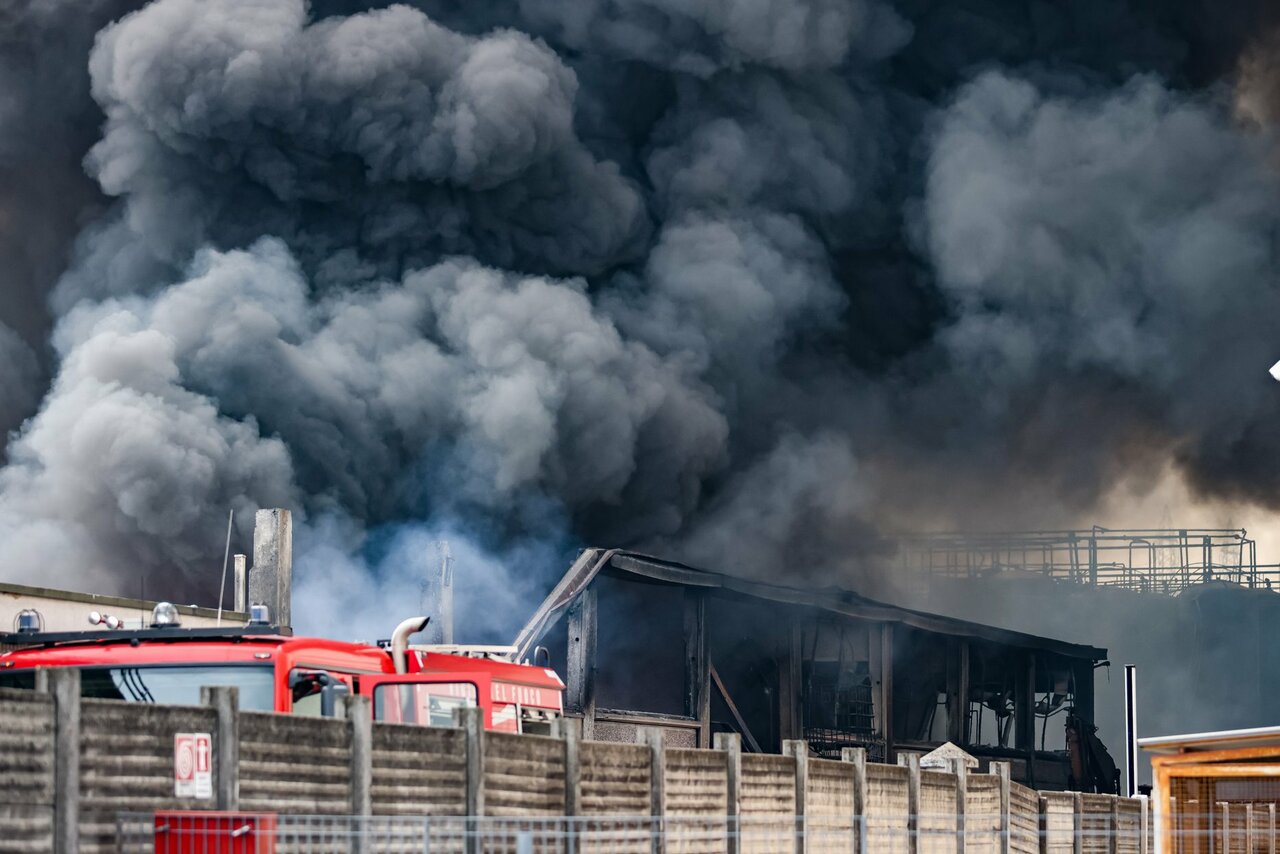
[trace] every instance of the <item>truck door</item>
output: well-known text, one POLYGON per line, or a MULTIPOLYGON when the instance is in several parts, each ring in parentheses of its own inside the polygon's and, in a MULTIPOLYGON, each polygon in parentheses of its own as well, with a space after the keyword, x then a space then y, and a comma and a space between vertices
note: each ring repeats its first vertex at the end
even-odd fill
POLYGON ((484 709, 485 729, 493 729, 490 675, 483 673, 436 673, 407 675, 361 676, 358 683, 358 692, 371 698, 374 721, 435 726, 452 726, 454 708, 477 707, 484 709))

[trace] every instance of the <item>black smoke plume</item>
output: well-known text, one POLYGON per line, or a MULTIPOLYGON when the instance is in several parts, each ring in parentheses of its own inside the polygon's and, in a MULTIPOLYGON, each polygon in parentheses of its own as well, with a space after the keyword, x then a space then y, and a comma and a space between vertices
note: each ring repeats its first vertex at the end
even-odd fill
POLYGON ((372 6, 332 0, 155 0, 149 3, 47 1, 0 8, 0 424, 13 432, 0 478, 0 577, 133 590, 139 574, 177 598, 209 597, 216 588, 223 512, 234 507, 243 544, 255 507, 290 505, 301 515, 299 587, 317 624, 355 598, 372 618, 402 606, 435 537, 463 543, 480 632, 504 632, 572 546, 590 541, 658 549, 707 565, 764 575, 870 571, 887 532, 916 527, 1057 525, 1086 513, 1115 485, 1174 465, 1199 496, 1273 505, 1280 494, 1280 398, 1265 378, 1280 341, 1277 23, 1260 0, 1223 10, 1199 0, 1092 2, 877 0, 548 0, 372 6))

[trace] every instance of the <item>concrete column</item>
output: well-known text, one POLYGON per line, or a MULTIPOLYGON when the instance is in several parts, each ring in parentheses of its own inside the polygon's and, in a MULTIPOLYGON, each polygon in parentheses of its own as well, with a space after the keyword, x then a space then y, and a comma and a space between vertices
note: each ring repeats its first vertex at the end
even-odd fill
MULTIPOLYGON (((1118 796, 1112 796, 1110 803, 1108 846, 1109 854, 1118 854, 1120 847, 1119 841, 1120 823, 1120 800, 1118 796)), ((1229 829, 1230 825, 1224 820, 1223 829, 1229 829)), ((1224 812, 1227 805, 1224 804, 1224 812)))
POLYGON ((1011 771, 1010 763, 992 761, 990 765, 990 773, 996 776, 999 781, 1000 826, 999 837, 999 854, 1010 854, 1011 850, 1010 795, 1011 771))
POLYGON ((53 838, 55 851, 59 854, 79 854, 81 690, 81 672, 74 668, 58 668, 49 673, 49 683, 54 702, 55 726, 54 788, 55 792, 53 838))
POLYGON ((841 748, 841 759, 854 765, 853 793, 855 825, 857 843, 856 848, 857 854, 867 854, 868 850, 866 813, 867 807, 867 754, 865 748, 841 748))
POLYGON ((795 792, 796 814, 796 854, 805 854, 807 848, 806 805, 809 753, 807 741, 798 739, 783 740, 782 755, 791 756, 795 761, 795 792))
POLYGON ((1049 854, 1048 833, 1049 833, 1048 810, 1048 802, 1045 797, 1041 796, 1037 798, 1038 810, 1038 818, 1037 825, 1039 837, 1038 850, 1041 854, 1049 854))
POLYGON ((234 570, 234 611, 247 614, 248 608, 248 581, 246 563, 246 555, 238 554, 233 556, 234 570))
POLYGON ((575 816, 579 815, 581 794, 581 762, 582 720, 561 717, 554 722, 552 733, 563 739, 565 748, 565 816, 575 816))
POLYGON ((967 786, 969 769, 964 759, 953 759, 951 763, 952 770, 956 778, 956 799, 955 806, 957 830, 956 849, 956 854, 964 854, 967 841, 967 821, 966 817, 967 803, 967 786))
POLYGON ((266 509, 256 511, 254 535, 254 564, 249 576, 249 604, 265 604, 269 606, 273 623, 283 628, 291 628, 292 529, 290 511, 283 509, 266 509))
POLYGON ((351 804, 352 816, 368 816, 372 814, 372 715, 371 698, 363 695, 346 695, 344 699, 346 706, 346 718, 351 731, 352 743, 351 766, 351 804))
POLYGON ((475 819, 483 815, 485 810, 484 797, 484 709, 477 707, 455 709, 453 713, 455 725, 462 729, 465 735, 466 755, 465 800, 468 830, 465 848, 466 854, 481 854, 482 848, 475 819))
POLYGON ((660 727, 637 727, 637 742, 649 746, 651 754, 651 800, 650 811, 654 821, 654 832, 652 836, 652 854, 665 854, 665 841, 663 837, 665 813, 665 771, 663 731, 660 727))
POLYGON ((220 810, 237 810, 239 806, 239 727, 238 688, 234 686, 201 686, 201 703, 214 709, 217 717, 214 750, 216 808, 220 810))
POLYGON ((1073 854, 1083 854, 1084 847, 1083 830, 1083 814, 1084 812, 1082 796, 1078 793, 1073 795, 1073 854))
MULTIPOLYGON (((372 814, 372 702, 369 696, 349 694, 343 697, 345 716, 351 731, 351 761, 350 784, 351 814, 358 819, 368 819, 372 814)), ((366 854, 370 850, 371 834, 361 831, 353 840, 352 854, 366 854)), ((366 827, 356 827, 362 831, 366 827)))
POLYGON ((740 849, 741 819, 741 736, 736 733, 714 733, 714 749, 725 752, 727 789, 727 817, 729 824, 727 829, 726 854, 739 854, 740 849))
POLYGON ((898 764, 908 769, 908 850, 910 854, 914 854, 921 849, 919 838, 919 817, 921 809, 921 779, 920 754, 912 752, 899 754, 898 759, 898 764))

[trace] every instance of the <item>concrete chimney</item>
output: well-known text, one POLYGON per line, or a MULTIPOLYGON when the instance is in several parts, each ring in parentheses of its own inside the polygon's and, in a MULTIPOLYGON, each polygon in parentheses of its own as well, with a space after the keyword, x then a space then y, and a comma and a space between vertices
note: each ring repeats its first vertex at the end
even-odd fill
POLYGON ((248 609, 247 597, 248 593, 247 585, 248 583, 246 562, 247 558, 242 554, 237 554, 233 556, 234 574, 234 610, 239 613, 247 613, 248 609))
POLYGON ((272 623, 284 629, 291 628, 292 529, 290 511, 285 509, 264 509, 256 511, 254 534, 253 565, 249 573, 249 605, 264 604, 270 608, 272 623))

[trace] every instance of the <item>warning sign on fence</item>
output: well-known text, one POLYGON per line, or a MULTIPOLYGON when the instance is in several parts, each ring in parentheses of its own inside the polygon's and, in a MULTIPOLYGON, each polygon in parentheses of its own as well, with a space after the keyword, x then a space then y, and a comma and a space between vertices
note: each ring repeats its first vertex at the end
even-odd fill
POLYGON ((212 798, 212 761, 211 738, 210 733, 176 733, 174 745, 174 767, 175 797, 205 799, 212 798))

